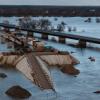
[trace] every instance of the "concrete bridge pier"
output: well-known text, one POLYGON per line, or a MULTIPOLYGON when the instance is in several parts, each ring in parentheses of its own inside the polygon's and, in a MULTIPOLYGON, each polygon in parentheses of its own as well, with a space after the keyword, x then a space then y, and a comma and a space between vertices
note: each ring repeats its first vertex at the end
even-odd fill
POLYGON ((18 28, 15 28, 15 32, 21 33, 20 32, 22 31, 18 28))
POLYGON ((34 33, 32 32, 27 32, 27 37, 34 37, 34 33))
POLYGON ((42 34, 42 37, 40 38, 47 40, 48 40, 48 35, 46 34, 42 34))
POLYGON ((5 33, 11 32, 10 31, 10 29, 9 28, 5 28, 3 29, 5 33))
POLYGON ((6 40, 5 41, 5 37, 4 39, 2 35, 0 38, 0 43, 3 44, 4 44, 6 40))
POLYGON ((79 42, 77 46, 82 48, 86 48, 87 43, 86 45, 86 41, 82 40, 79 40, 79 42))
POLYGON ((59 37, 59 43, 66 43, 66 39, 63 37, 59 37))

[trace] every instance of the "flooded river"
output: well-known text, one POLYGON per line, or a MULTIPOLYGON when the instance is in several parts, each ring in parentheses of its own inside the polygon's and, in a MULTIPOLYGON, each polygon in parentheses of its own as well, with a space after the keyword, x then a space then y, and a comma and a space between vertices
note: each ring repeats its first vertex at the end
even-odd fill
MULTIPOLYGON (((4 79, 0 79, 0 100, 18 100, 20 99, 15 99, 8 97, 5 93, 6 90, 12 86, 16 85, 20 85, 32 93, 32 96, 28 99, 25 100, 100 100, 100 94, 94 94, 95 91, 100 90, 100 51, 95 50, 86 48, 86 49, 75 48, 67 45, 55 43, 53 42, 47 42, 46 40, 46 45, 52 46, 62 51, 67 51, 72 52, 70 51, 76 52, 71 55, 75 56, 80 62, 80 64, 75 66, 76 68, 80 70, 80 74, 76 77, 72 76, 62 73, 59 69, 55 68, 51 69, 50 71, 56 93, 51 90, 45 90, 43 91, 41 90, 29 80, 21 73, 18 71, 14 69, 7 69, 0 67, 0 72, 2 72, 6 73, 8 77, 4 79), (87 58, 91 56, 95 57, 95 62, 92 62, 87 58)), ((77 26, 78 30, 77 34, 82 34, 88 36, 96 37, 96 35, 99 39, 100 35, 100 24, 95 23, 94 20, 96 18, 93 18, 93 22, 89 25, 85 26, 83 20, 85 18, 78 17, 72 18, 74 17, 68 18, 62 18, 61 16, 60 21, 65 20, 68 25, 72 26, 77 26), (86 30, 84 34, 82 30, 86 30), (87 32, 89 33, 86 34, 86 31, 87 32)), ((5 44, 0 44, 0 51, 6 51, 8 50, 5 44)), ((15 23, 13 22, 16 18, 14 16, 12 21, 12 17, 10 22, 15 23)), ((100 47, 99 43, 98 45, 96 45, 94 46, 100 47)), ((4 19, 2 18, 1 18, 0 21, 4 19)), ((70 34, 74 34, 76 33, 72 33, 70 34)), ((50 19, 53 20, 53 18, 50 19)))

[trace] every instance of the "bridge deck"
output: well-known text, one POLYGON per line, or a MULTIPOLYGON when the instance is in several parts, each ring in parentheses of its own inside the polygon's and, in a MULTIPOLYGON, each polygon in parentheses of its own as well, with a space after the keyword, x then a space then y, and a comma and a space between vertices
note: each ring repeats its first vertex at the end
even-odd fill
POLYGON ((17 27, 19 26, 13 25, 8 25, 1 23, 0 22, 0 26, 3 27, 13 29, 19 29, 24 31, 33 32, 44 34, 55 36, 66 38, 68 38, 78 40, 83 40, 83 41, 95 43, 100 44, 100 38, 96 38, 84 36, 77 35, 67 34, 59 32, 47 31, 46 31, 35 29, 21 28, 17 27))

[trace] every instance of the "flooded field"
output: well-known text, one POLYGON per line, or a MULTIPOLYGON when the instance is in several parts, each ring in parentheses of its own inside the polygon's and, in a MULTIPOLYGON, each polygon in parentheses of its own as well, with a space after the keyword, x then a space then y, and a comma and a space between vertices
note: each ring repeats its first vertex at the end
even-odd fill
MULTIPOLYGON (((15 99, 8 97, 5 93, 6 90, 12 86, 16 85, 20 85, 24 87, 25 89, 29 90, 32 94, 32 96, 28 99, 25 100, 99 100, 100 96, 100 94, 98 94, 92 93, 98 90, 100 90, 100 52, 99 50, 87 49, 89 48, 84 49, 76 48, 63 44, 56 43, 52 42, 45 41, 46 43, 46 45, 52 46, 62 51, 65 51, 74 52, 72 55, 76 57, 80 62, 80 64, 75 66, 76 68, 80 70, 80 74, 76 77, 64 74, 59 69, 55 68, 51 69, 50 72, 53 82, 56 93, 51 90, 44 90, 42 91, 35 85, 29 80, 21 73, 18 71, 14 69, 6 69, 1 66, 0 71, 1 72, 3 72, 7 74, 7 78, 3 79, 0 79, 0 100, 18 100, 20 99, 15 99), (91 56, 95 57, 95 62, 91 62, 88 58, 91 56)), ((66 28, 66 34, 67 32, 67 26, 69 26, 73 27, 77 27, 77 31, 75 32, 70 32, 70 34, 77 34, 87 36, 95 37, 99 38, 100 36, 100 23, 96 23, 95 21, 95 17, 92 18, 92 22, 90 23, 86 23, 83 21, 87 18, 81 17, 69 17, 65 18, 61 17, 57 19, 59 20, 55 22, 53 17, 46 17, 48 18, 53 22, 55 26, 62 21, 66 22, 67 25, 66 28)), ((1 17, 0 20, 1 23, 4 19, 7 19, 11 22, 9 23, 17 24, 17 18, 15 17, 11 17, 5 18, 1 17)), ((4 44, 0 44, 0 51, 6 51, 8 50, 6 45, 4 44)), ((96 47, 100 47, 100 44, 95 44, 91 43, 89 44, 96 47)), ((40 16, 39 18, 41 18, 40 16)), ((71 39, 70 41, 72 41, 71 39)))

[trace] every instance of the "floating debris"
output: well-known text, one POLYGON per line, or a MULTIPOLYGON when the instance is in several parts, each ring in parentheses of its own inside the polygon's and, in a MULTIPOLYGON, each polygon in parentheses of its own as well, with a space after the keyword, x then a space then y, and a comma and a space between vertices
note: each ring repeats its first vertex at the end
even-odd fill
POLYGON ((84 22, 89 22, 90 23, 91 22, 91 18, 86 19, 84 22))
POLYGON ((90 61, 94 61, 95 63, 95 57, 90 56, 88 59, 90 59, 90 61))
POLYGON ((100 90, 96 91, 92 93, 100 94, 100 90))

